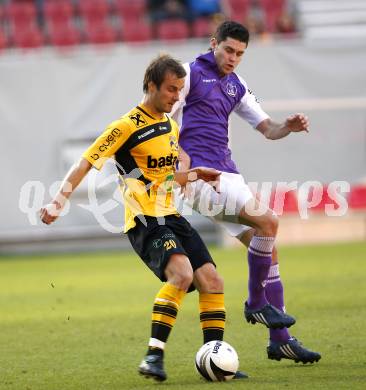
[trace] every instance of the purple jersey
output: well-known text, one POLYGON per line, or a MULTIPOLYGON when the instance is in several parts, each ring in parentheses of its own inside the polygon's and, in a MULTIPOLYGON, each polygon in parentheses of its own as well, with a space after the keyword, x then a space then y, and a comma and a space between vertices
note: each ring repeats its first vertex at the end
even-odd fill
POLYGON ((231 158, 231 151, 228 146, 228 123, 230 114, 234 111, 255 127, 268 116, 260 107, 254 96, 250 93, 244 80, 234 72, 221 78, 213 52, 209 52, 198 57, 194 62, 184 65, 187 72, 185 83, 179 102, 173 107, 172 116, 181 126, 179 142, 181 146, 191 158, 191 167, 203 166, 212 167, 225 172, 239 173, 234 162, 231 158))

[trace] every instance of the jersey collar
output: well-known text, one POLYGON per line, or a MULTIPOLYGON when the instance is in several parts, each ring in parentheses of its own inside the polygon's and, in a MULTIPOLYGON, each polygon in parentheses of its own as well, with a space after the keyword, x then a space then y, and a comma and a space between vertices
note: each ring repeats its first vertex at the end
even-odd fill
POLYGON ((207 53, 201 55, 196 58, 197 61, 199 62, 203 62, 208 65, 211 69, 215 71, 219 78, 221 78, 223 77, 220 77, 220 73, 218 68, 213 50, 212 50, 207 53))
MULTIPOLYGON (((158 120, 145 105, 141 102, 136 108, 143 112, 146 115, 152 119, 157 121, 158 120)), ((163 121, 167 120, 167 117, 165 113, 164 112, 164 117, 160 120, 163 121)))

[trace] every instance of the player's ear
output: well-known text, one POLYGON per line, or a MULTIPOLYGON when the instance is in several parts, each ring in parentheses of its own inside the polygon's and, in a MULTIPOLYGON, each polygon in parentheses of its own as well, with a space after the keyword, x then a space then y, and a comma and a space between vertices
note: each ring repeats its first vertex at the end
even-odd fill
POLYGON ((148 84, 148 93, 152 93, 156 92, 157 88, 156 84, 152 81, 149 81, 148 84))

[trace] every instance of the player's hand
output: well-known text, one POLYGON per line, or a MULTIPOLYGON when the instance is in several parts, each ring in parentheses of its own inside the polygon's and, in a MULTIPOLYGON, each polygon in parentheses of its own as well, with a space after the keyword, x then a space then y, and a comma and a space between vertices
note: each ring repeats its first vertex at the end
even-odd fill
POLYGON ((191 181, 202 180, 206 182, 208 182, 215 188, 218 193, 219 191, 220 176, 222 172, 217 170, 213 168, 199 167, 197 167, 192 169, 188 177, 190 182, 191 181))
POLYGON ((299 132, 304 131, 309 132, 309 122, 307 117, 302 113, 298 113, 288 117, 286 120, 285 125, 291 132, 299 132))
POLYGON ((41 208, 40 213, 40 218, 42 222, 48 225, 54 222, 58 217, 62 210, 62 207, 60 203, 56 201, 54 201, 41 208))

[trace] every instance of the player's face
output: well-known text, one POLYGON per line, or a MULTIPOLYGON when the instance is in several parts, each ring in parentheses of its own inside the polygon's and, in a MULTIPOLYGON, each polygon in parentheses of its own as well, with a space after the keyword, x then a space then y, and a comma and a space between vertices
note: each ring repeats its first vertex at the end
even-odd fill
POLYGON ((184 78, 179 78, 173 73, 167 72, 163 81, 158 90, 154 84, 151 93, 152 102, 157 112, 162 113, 168 113, 172 111, 173 106, 179 99, 179 93, 184 86, 184 78))
POLYGON ((213 49, 215 57, 220 73, 224 76, 233 72, 241 60, 247 47, 247 43, 228 37, 225 41, 222 41, 218 44, 217 40, 214 37, 211 41, 211 48, 213 49))

